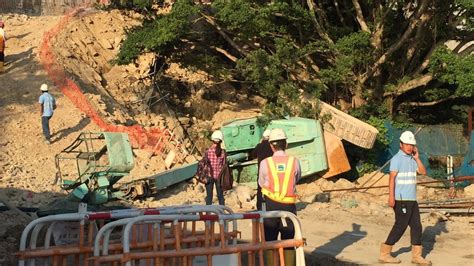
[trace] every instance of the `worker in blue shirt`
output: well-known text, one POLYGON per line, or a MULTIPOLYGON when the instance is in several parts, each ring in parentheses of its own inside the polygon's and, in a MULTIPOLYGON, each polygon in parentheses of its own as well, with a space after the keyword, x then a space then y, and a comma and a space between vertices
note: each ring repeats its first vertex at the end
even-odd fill
POLYGON ((50 144, 50 138, 51 138, 49 125, 49 121, 52 117, 55 109, 56 109, 56 103, 55 99, 48 91, 48 85, 46 84, 42 84, 40 88, 42 92, 41 96, 39 98, 40 109, 42 128, 45 141, 46 144, 50 144))
POLYGON ((393 208, 395 213, 395 222, 385 242, 381 244, 380 251, 379 262, 384 263, 400 263, 400 260, 391 256, 392 247, 401 238, 408 226, 410 226, 410 232, 412 248, 412 263, 423 265, 431 265, 430 261, 423 258, 421 241, 422 235, 422 227, 416 193, 417 182, 416 177, 417 173, 419 174, 426 175, 426 169, 420 159, 414 134, 410 131, 406 131, 401 134, 400 141, 400 150, 391 160, 390 164, 389 183, 389 206, 393 208))

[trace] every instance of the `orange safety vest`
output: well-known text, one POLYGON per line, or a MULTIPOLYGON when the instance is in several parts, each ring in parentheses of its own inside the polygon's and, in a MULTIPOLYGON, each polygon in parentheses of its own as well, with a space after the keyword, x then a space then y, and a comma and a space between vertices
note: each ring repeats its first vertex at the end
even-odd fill
POLYGON ((295 158, 291 156, 290 157, 282 156, 278 156, 274 157, 267 157, 268 178, 269 177, 268 187, 262 186, 262 194, 277 202, 288 204, 294 204, 296 201, 296 194, 294 193, 295 183, 295 169, 297 162, 295 158))

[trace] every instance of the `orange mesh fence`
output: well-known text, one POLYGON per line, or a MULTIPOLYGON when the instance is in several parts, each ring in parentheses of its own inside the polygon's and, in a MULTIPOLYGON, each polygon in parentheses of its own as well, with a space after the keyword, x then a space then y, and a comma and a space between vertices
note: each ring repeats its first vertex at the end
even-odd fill
POLYGON ((133 147, 138 148, 151 150, 157 148, 156 145, 161 136, 169 134, 167 131, 158 128, 146 129, 138 125, 131 126, 115 125, 109 123, 104 120, 87 98, 82 92, 79 86, 67 77, 66 73, 63 67, 57 63, 56 57, 51 47, 51 41, 60 31, 64 29, 73 18, 76 15, 85 8, 97 3, 103 4, 107 4, 109 0, 100 0, 98 1, 89 1, 85 4, 75 8, 65 14, 56 26, 44 33, 43 40, 39 52, 40 60, 49 77, 65 96, 69 98, 72 103, 81 111, 86 114, 89 118, 103 130, 113 132, 123 132, 128 133, 133 147))

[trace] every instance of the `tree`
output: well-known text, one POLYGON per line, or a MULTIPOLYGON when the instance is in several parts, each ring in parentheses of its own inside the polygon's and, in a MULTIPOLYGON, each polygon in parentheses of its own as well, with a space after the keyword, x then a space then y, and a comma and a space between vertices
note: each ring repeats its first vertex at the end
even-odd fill
MULTIPOLYGON (((401 113, 414 117, 420 108, 429 108, 448 102, 452 104, 468 102, 474 99, 474 30, 474 2, 470 0, 336 0, 276 1, 218 0, 209 5, 186 0, 177 0, 169 14, 159 15, 149 8, 147 19, 142 26, 130 32, 118 56, 118 63, 130 63, 143 51, 153 51, 170 61, 183 62, 206 71, 218 82, 227 81, 240 82, 254 92, 263 95, 268 101, 266 111, 279 116, 286 114, 312 116, 317 112, 310 100, 318 98, 347 110, 360 117, 368 120, 372 116, 391 118, 401 113), (454 48, 448 49, 445 45, 450 39, 457 42, 454 48)), ((134 1, 127 1, 133 6, 134 1)))

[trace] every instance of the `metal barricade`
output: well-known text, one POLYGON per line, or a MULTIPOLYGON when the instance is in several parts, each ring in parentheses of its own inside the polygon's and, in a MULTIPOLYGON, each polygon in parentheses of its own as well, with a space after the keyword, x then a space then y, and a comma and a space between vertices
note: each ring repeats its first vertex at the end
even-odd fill
MULTIPOLYGON (((264 258, 264 251, 273 251, 275 266, 279 259, 280 265, 284 265, 284 248, 295 248, 296 254, 296 265, 304 266, 304 242, 299 221, 295 215, 289 212, 277 211, 239 214, 225 214, 175 215, 159 215, 141 216, 117 221, 117 224, 124 225, 122 243, 123 253, 109 254, 105 250, 101 255, 99 251, 100 241, 99 233, 95 241, 94 256, 95 265, 118 263, 129 266, 146 264, 147 265, 193 265, 193 258, 203 256, 207 258, 207 265, 213 265, 213 257, 220 255, 233 256, 234 260, 226 265, 242 265, 242 255, 247 255, 249 265, 255 265, 255 256, 258 257, 259 265, 265 265, 264 258), (294 239, 270 241, 265 241, 263 220, 272 218, 287 219, 293 224, 295 230, 294 239), (150 223, 154 225, 151 235, 153 246, 147 250, 136 248, 136 244, 131 233, 135 224, 150 223), (250 243, 237 241, 236 235, 228 234, 225 225, 230 221, 234 222, 246 219, 252 220, 252 238, 250 243), (183 234, 181 223, 190 221, 203 222, 204 226, 202 242, 188 243, 191 236, 183 234), (171 224, 170 229, 172 241, 166 242, 166 235, 163 230, 165 224, 171 224), (214 223, 218 223, 219 230, 216 237, 213 227, 214 223)), ((114 225, 107 229, 103 229, 101 234, 111 229, 114 225)))
MULTIPOLYGON (((110 237, 112 233, 116 228, 125 226, 135 218, 129 218, 127 219, 121 219, 104 225, 97 233, 94 244, 94 256, 97 257, 101 255, 100 251, 102 247, 102 255, 108 255, 112 249, 114 253, 119 252, 123 252, 122 245, 115 243, 111 243, 110 237)), ((134 225, 134 229, 129 232, 128 233, 131 238, 133 243, 132 248, 141 249, 151 248, 157 244, 153 235, 159 232, 164 232, 165 228, 146 220, 143 221, 144 231, 134 225)), ((150 210, 147 214, 150 215, 171 215, 179 216, 187 214, 211 214, 220 215, 233 213, 231 209, 225 206, 215 205, 198 206, 189 206, 188 208, 168 209, 151 212, 150 210)), ((202 241, 202 237, 196 230, 196 225, 195 221, 191 221, 190 232, 190 238, 185 239, 186 242, 202 241)), ((227 234, 235 238, 239 234, 236 221, 232 221, 232 227, 233 231, 227 234)), ((167 239, 163 236, 162 246, 163 245, 173 244, 174 239, 167 239)), ((188 222, 186 221, 180 224, 181 230, 186 233, 188 226, 188 222)), ((120 238, 126 233, 121 231, 120 238)), ((224 227, 227 233, 227 223, 224 227)))
POLYGON ((152 209, 128 209, 114 210, 107 212, 81 212, 77 213, 53 215, 39 218, 27 225, 21 236, 19 252, 16 254, 19 258, 19 265, 35 265, 37 261, 47 265, 85 265, 91 262, 87 259, 93 254, 93 244, 97 230, 104 226, 105 220, 111 220, 161 214, 174 214, 179 215, 183 213, 199 213, 203 211, 218 214, 232 213, 232 210, 228 207, 216 205, 208 206, 190 206, 174 206, 152 209), (58 237, 53 237, 54 234, 58 234, 57 225, 72 225, 77 237, 72 243, 58 243, 58 237), (45 239, 41 242, 42 246, 38 246, 38 238, 41 234, 42 231, 45 239), (54 245, 51 245, 51 238, 55 238, 54 245), (46 226, 47 230, 43 230, 46 226))

